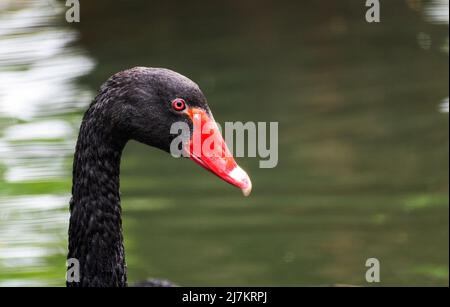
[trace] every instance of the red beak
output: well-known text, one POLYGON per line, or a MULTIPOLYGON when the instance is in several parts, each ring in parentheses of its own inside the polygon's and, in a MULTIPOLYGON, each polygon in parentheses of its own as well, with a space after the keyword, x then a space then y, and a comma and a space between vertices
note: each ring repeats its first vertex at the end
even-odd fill
POLYGON ((197 108, 192 108, 187 111, 188 116, 190 117, 193 123, 193 132, 188 144, 185 145, 185 150, 189 155, 192 160, 227 182, 241 189, 244 195, 247 196, 251 193, 252 185, 250 178, 244 170, 238 166, 230 152, 220 132, 216 123, 210 115, 204 110, 197 108))

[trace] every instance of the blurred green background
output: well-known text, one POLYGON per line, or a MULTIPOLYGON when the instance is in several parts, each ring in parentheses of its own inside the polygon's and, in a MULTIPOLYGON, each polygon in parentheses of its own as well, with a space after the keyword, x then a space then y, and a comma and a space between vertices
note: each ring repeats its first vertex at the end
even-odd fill
POLYGON ((81 23, 71 25, 64 20, 64 1, 0 0, 0 286, 64 285, 72 156, 81 116, 102 83, 115 72, 135 66, 167 67, 188 76, 202 87, 217 121, 279 121, 279 165, 273 169, 260 169, 256 158, 237 159, 253 180, 254 191, 250 198, 243 198, 240 192, 193 164, 131 141, 123 155, 121 182, 124 231, 130 283, 152 277, 166 278, 185 286, 294 286, 344 284, 368 285, 365 280, 365 260, 375 256, 381 263, 381 285, 449 285, 449 110, 448 0, 403 0, 381 1, 381 23, 367 23, 365 1, 255 1, 81 1, 81 23))

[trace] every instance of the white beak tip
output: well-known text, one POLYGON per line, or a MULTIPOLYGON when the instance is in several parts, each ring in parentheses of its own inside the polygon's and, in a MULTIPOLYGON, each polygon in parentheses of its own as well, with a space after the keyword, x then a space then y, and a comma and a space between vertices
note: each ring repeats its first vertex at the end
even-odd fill
POLYGON ((244 196, 247 197, 251 194, 252 188, 252 184, 250 179, 247 175, 247 177, 245 181, 247 182, 247 186, 241 189, 244 196))
POLYGON ((242 189, 242 192, 245 197, 247 197, 251 194, 252 188, 251 182, 248 187, 242 189))
POLYGON ((237 166, 230 172, 229 176, 234 179, 236 183, 235 185, 241 188, 242 192, 245 197, 249 196, 252 190, 252 184, 250 179, 248 175, 241 167, 237 166))

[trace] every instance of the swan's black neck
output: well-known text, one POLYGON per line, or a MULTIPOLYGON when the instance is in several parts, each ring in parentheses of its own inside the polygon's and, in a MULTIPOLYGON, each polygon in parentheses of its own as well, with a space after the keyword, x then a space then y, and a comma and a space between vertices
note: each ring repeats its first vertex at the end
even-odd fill
POLYGON ((101 287, 114 286, 127 286, 126 267, 123 243, 119 183, 120 164, 121 156, 126 140, 118 135, 114 135, 110 118, 104 118, 100 109, 94 103, 85 115, 80 130, 74 158, 72 196, 70 205, 69 248, 68 258, 74 258, 79 261, 80 275, 79 283, 66 283, 70 286, 97 286, 101 287))

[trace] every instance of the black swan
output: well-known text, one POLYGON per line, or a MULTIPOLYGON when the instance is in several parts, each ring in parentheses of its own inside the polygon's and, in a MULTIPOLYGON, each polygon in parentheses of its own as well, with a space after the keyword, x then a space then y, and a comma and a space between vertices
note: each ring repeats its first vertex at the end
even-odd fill
MULTIPOLYGON (((68 259, 76 259, 79 264, 79 279, 75 281, 67 281, 67 286, 78 287, 120 287, 127 286, 126 266, 123 242, 119 182, 121 154, 127 142, 132 139, 145 144, 170 152, 170 144, 177 135, 169 133, 174 122, 185 122, 190 128, 191 133, 182 146, 191 159, 224 180, 242 189, 245 196, 251 192, 251 182, 248 176, 236 163, 231 155, 215 156, 205 156, 201 153, 196 155, 192 148, 192 139, 195 131, 194 118, 199 118, 203 124, 212 123, 215 128, 209 134, 214 134, 215 141, 228 153, 228 149, 215 124, 205 97, 197 85, 189 79, 168 69, 137 67, 116 74, 107 80, 84 115, 80 129, 74 157, 72 196, 70 204, 68 259)), ((202 143, 204 136, 201 131, 200 136, 202 143)))

